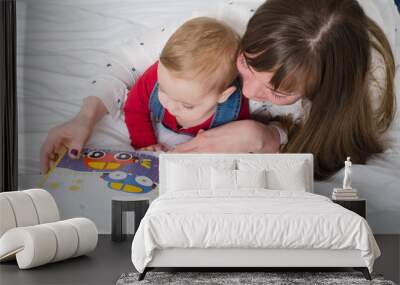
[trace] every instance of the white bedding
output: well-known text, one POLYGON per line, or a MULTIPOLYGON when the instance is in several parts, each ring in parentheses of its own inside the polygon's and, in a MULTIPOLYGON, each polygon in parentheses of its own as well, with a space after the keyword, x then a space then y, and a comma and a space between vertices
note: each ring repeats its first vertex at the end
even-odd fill
POLYGON ((356 249, 361 251, 361 255, 371 272, 375 258, 380 257, 380 252, 370 229, 366 221, 358 215, 335 204, 325 197, 305 192, 285 191, 271 191, 263 189, 249 189, 241 191, 234 192, 229 196, 200 196, 197 191, 169 192, 161 196, 152 203, 139 227, 132 244, 132 262, 140 273, 152 259, 154 249, 177 248, 254 248, 325 249, 356 249))

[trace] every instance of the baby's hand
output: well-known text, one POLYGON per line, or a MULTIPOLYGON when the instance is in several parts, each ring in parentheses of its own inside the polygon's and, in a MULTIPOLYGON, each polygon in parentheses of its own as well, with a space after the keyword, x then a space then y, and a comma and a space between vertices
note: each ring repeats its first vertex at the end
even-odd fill
POLYGON ((158 151, 167 152, 169 150, 168 147, 162 144, 152 144, 154 145, 147 146, 139 149, 139 151, 145 151, 160 152, 158 151))

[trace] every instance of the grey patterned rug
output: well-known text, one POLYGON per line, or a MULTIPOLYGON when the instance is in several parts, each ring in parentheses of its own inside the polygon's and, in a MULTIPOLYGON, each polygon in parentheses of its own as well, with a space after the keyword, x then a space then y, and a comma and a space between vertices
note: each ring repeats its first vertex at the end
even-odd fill
POLYGON ((138 281, 139 273, 123 273, 115 285, 137 285, 154 284, 161 285, 165 284, 178 285, 194 284, 233 285, 261 284, 274 285, 320 284, 337 285, 356 285, 360 284, 377 285, 396 285, 392 281, 384 280, 382 276, 378 275, 372 275, 373 281, 366 280, 360 272, 319 272, 315 273, 311 272, 233 272, 154 272, 152 271, 147 273, 144 280, 138 281))

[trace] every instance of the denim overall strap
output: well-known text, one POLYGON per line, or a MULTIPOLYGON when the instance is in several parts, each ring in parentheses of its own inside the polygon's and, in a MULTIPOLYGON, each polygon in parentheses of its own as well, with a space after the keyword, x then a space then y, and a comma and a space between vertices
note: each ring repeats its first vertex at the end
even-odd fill
POLYGON ((162 122, 164 117, 164 108, 161 104, 158 97, 158 83, 156 83, 154 87, 150 96, 149 103, 149 108, 152 120, 156 122, 162 122))
POLYGON ((236 120, 239 116, 240 111, 242 102, 242 98, 241 87, 239 81, 235 79, 234 86, 236 86, 236 90, 225 102, 218 104, 214 117, 209 128, 213 128, 227 123, 236 120))

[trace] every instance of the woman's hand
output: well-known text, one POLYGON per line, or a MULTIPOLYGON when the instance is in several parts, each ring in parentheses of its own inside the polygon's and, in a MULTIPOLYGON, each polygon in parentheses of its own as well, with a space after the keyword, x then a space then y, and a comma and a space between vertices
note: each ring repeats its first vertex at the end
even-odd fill
POLYGON ((41 170, 43 174, 48 172, 48 170, 52 168, 62 152, 64 148, 69 149, 69 154, 71 158, 78 158, 82 149, 92 132, 90 127, 85 120, 85 119, 78 115, 71 120, 61 125, 55 127, 50 130, 46 139, 41 148, 40 158, 41 164, 41 170))
POLYGON ((101 100, 96 97, 86 97, 84 103, 78 115, 69 121, 53 128, 49 132, 45 141, 41 147, 40 156, 40 160, 41 172, 44 174, 48 172, 53 166, 65 148, 67 148, 70 157, 74 159, 79 158, 82 149, 91 135, 96 123, 108 112, 101 100))
POLYGON ((250 120, 241 120, 232 122, 216 128, 205 131, 200 131, 195 138, 188 142, 177 145, 173 152, 186 153, 190 152, 207 153, 246 153, 250 152, 259 153, 274 153, 279 151, 280 138, 278 131, 274 128, 256 121, 250 120))

